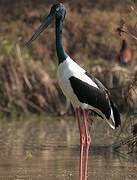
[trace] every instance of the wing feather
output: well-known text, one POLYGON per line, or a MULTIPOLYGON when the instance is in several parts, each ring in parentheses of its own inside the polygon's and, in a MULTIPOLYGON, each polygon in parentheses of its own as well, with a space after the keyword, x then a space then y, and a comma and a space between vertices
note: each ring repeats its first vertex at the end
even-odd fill
POLYGON ((100 89, 102 89, 102 91, 105 91, 108 96, 112 110, 111 118, 113 121, 115 125, 115 129, 116 128, 120 125, 121 125, 121 123, 120 114, 118 109, 116 105, 112 100, 111 94, 110 93, 106 87, 97 79, 92 75, 87 72, 85 74, 89 77, 97 84, 100 89))
POLYGON ((81 102, 89 105, 97 109, 103 113, 108 120, 111 114, 111 110, 109 101, 108 97, 106 93, 100 89, 93 86, 73 76, 69 78, 72 88, 75 94, 79 100, 81 102))

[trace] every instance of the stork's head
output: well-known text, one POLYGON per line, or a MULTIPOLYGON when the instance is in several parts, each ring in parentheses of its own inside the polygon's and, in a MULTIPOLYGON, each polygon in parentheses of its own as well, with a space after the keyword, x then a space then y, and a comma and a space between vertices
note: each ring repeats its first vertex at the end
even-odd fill
POLYGON ((57 20, 63 21, 65 17, 66 13, 66 10, 63 4, 61 3, 56 3, 58 4, 54 4, 51 8, 49 15, 45 17, 41 23, 41 24, 38 28, 34 33, 30 39, 27 43, 28 47, 43 31, 52 23, 52 22, 55 16, 56 21, 57 20))
POLYGON ((66 10, 63 4, 62 3, 58 3, 58 4, 53 5, 51 9, 51 12, 49 13, 54 14, 52 15, 56 17, 55 18, 63 21, 65 17, 66 13, 66 10))

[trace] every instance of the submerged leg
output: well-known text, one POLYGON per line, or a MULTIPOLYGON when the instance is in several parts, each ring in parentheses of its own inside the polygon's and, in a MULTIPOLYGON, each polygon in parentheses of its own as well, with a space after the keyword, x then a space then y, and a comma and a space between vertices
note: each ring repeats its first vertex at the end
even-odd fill
POLYGON ((84 149, 85 141, 85 134, 84 129, 85 128, 81 127, 80 118, 80 108, 77 108, 76 111, 76 116, 78 124, 79 131, 80 133, 80 154, 79 169, 79 180, 82 180, 82 174, 83 164, 82 166, 83 158, 84 149))
POLYGON ((87 176, 88 166, 88 160, 89 148, 91 143, 91 139, 89 131, 88 116, 88 112, 85 110, 83 110, 84 125, 85 131, 85 152, 84 167, 84 180, 87 180, 87 176))

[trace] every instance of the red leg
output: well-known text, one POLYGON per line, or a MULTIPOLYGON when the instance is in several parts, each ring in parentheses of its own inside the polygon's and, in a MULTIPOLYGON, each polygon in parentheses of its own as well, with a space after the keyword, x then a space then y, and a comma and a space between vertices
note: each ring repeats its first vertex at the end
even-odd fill
POLYGON ((91 139, 89 131, 88 118, 88 112, 85 110, 83 110, 84 125, 85 131, 85 141, 86 139, 85 145, 86 143, 85 150, 85 155, 84 164, 85 162, 84 167, 84 180, 87 180, 87 176, 88 166, 88 158, 89 148, 91 143, 91 139))
POLYGON ((81 129, 80 118, 80 108, 77 108, 76 111, 76 116, 78 124, 78 126, 80 134, 80 154, 79 169, 79 180, 82 180, 82 174, 83 164, 82 166, 83 158, 84 149, 85 141, 84 128, 82 127, 81 129))

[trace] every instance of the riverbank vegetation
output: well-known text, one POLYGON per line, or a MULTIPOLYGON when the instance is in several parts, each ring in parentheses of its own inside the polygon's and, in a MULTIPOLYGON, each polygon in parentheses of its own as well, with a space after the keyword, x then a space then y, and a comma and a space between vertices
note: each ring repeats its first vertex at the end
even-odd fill
MULTIPOLYGON (((55 51, 54 38, 55 40, 53 25, 29 48, 25 47, 25 43, 29 38, 34 30, 39 24, 43 16, 49 12, 49 7, 52 5, 46 1, 39 3, 37 0, 33 1, 25 1, 21 2, 14 0, 14 3, 10 3, 10 0, 0 1, 0 19, 1 23, 0 32, 0 96, 0 111, 10 114, 14 111, 23 112, 34 112, 38 113, 45 112, 57 114, 62 114, 65 103, 65 99, 60 90, 57 83, 56 77, 57 63, 57 59, 55 51)), ((120 37, 116 30, 122 21, 126 21, 127 28, 136 36, 136 15, 131 6, 132 5, 137 6, 131 2, 129 3, 123 3, 123 1, 116 2, 112 0, 108 2, 86 0, 85 2, 73 1, 66 2, 67 14, 63 33, 64 45, 69 55, 82 66, 101 80, 113 94, 113 98, 119 106, 121 112, 135 113, 137 106, 136 82, 137 70, 137 55, 136 53, 137 41, 127 35, 123 35, 120 37), (133 61, 128 65, 124 66, 120 66, 117 58, 120 48, 121 42, 123 38, 127 39, 133 52, 133 61)))

